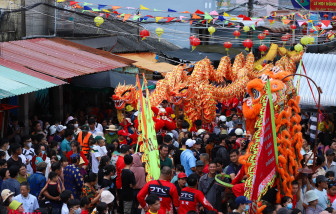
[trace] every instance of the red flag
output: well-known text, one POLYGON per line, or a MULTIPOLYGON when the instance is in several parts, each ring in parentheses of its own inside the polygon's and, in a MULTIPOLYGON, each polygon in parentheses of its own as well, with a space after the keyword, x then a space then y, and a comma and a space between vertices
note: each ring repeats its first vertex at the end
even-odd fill
POLYGON ((110 14, 108 13, 106 13, 106 20, 108 18, 110 14))
POLYGON ((322 23, 327 27, 328 27, 331 21, 332 20, 321 20, 322 23))
POLYGON ((168 23, 176 18, 174 17, 166 17, 167 19, 166 23, 167 22, 168 23))
POLYGON ((74 1, 70 1, 70 6, 77 4, 79 2, 74 1))
POLYGON ((204 12, 203 12, 198 9, 198 10, 194 12, 197 14, 204 14, 204 12))
POLYGON ((246 15, 243 19, 243 21, 252 21, 250 17, 246 17, 246 15))

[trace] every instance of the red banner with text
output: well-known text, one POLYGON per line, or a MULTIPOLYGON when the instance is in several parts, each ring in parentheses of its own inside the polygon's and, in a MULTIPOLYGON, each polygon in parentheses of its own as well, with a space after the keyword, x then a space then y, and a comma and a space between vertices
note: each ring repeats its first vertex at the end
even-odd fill
POLYGON ((336 11, 336 0, 310 0, 310 10, 319 11, 336 11))

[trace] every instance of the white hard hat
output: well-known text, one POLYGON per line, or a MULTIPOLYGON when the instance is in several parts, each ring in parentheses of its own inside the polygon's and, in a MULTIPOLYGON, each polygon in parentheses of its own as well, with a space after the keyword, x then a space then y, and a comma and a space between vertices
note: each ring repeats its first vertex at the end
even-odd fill
POLYGON ((244 132, 242 129, 238 128, 235 130, 235 134, 239 136, 241 136, 245 133, 244 132))
POLYGON ((226 116, 222 115, 219 117, 219 119, 220 121, 224 122, 228 121, 227 120, 226 116))
POLYGON ((199 129, 196 133, 197 137, 198 136, 206 132, 207 131, 203 129, 199 129))

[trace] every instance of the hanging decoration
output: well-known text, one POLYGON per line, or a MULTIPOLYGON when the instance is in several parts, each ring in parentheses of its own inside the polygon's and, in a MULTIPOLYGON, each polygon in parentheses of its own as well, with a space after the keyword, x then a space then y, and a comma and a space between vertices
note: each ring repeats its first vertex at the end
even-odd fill
POLYGON ((294 48, 297 52, 301 52, 303 50, 303 46, 299 43, 295 45, 294 48))
POLYGON ((291 27, 292 31, 294 32, 297 27, 295 24, 292 24, 291 27))
POLYGON ((193 37, 190 41, 190 43, 192 47, 192 51, 194 51, 197 46, 200 45, 200 41, 201 42, 199 38, 194 37, 194 39, 193 37))
POLYGON ((300 41, 302 45, 305 45, 305 47, 308 43, 309 45, 309 38, 307 36, 303 36, 305 37, 302 37, 300 41))
POLYGON ((328 31, 327 37, 330 41, 334 39, 335 35, 335 32, 334 34, 331 30, 329 33, 328 31))
POLYGON ((266 37, 267 36, 269 35, 269 30, 264 30, 263 33, 266 37))
POLYGON ((237 38, 240 37, 241 33, 237 30, 233 32, 233 34, 235 37, 235 39, 239 39, 237 38))
POLYGON ((262 34, 262 33, 258 35, 258 39, 260 40, 260 45, 262 41, 263 40, 265 39, 265 34, 262 34))
POLYGON ((253 46, 253 42, 249 39, 246 39, 243 43, 244 46, 246 51, 250 51, 248 50, 253 46))
POLYGON ((281 38, 282 42, 283 40, 283 45, 285 45, 285 44, 289 39, 290 38, 286 35, 283 35, 281 38))
POLYGON ((145 37, 149 37, 150 34, 148 30, 145 29, 140 32, 140 36, 142 39, 143 40, 147 38, 145 37))
POLYGON ((208 28, 208 31, 212 37, 212 34, 216 31, 215 27, 211 26, 208 28))
POLYGON ((250 27, 246 25, 243 27, 244 32, 249 32, 250 31, 250 27))
POLYGON ((267 50, 267 46, 265 45, 261 45, 259 46, 259 50, 263 56, 263 53, 264 55, 267 50))
POLYGON ((104 19, 100 16, 98 16, 94 18, 94 21, 97 27, 101 27, 99 26, 104 23, 104 19))
POLYGON ((157 27, 155 31, 159 38, 159 42, 162 34, 163 34, 164 30, 162 28, 158 27, 158 29, 157 27))
POLYGON ((227 55, 229 55, 229 50, 232 46, 232 43, 230 42, 225 42, 224 45, 226 52, 227 50, 227 55))

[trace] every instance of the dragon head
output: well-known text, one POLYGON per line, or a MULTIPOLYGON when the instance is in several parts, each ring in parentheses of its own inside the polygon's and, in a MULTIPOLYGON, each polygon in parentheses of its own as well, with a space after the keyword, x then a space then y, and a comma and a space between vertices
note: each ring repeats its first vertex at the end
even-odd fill
POLYGON ((119 84, 115 90, 115 94, 112 97, 113 101, 114 99, 116 109, 120 110, 124 108, 126 104, 130 104, 134 106, 132 107, 137 107, 134 105, 137 101, 136 90, 135 86, 131 85, 121 85, 119 84))
POLYGON ((180 105, 183 101, 184 100, 189 98, 190 96, 190 92, 189 88, 186 83, 177 83, 174 88, 169 90, 169 101, 176 105, 180 105))

